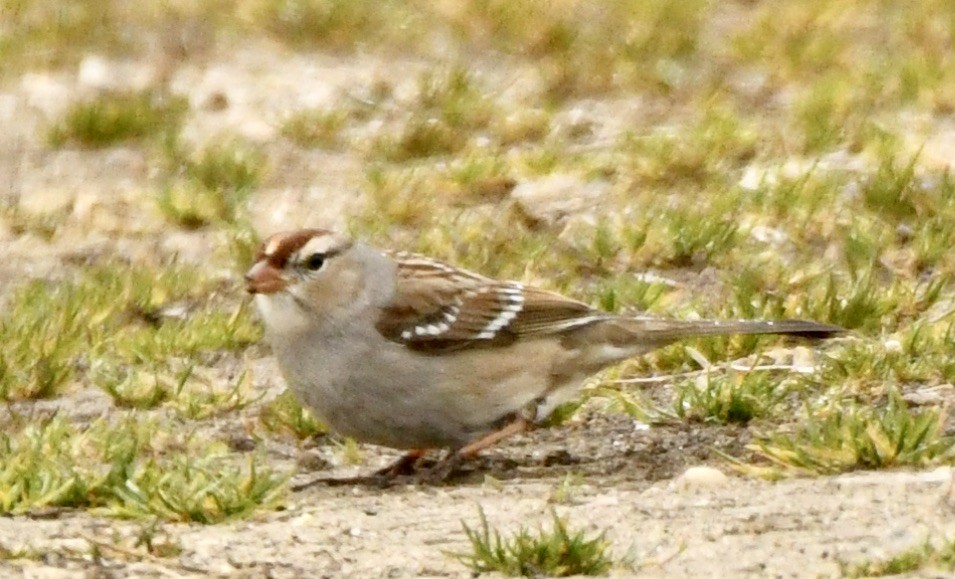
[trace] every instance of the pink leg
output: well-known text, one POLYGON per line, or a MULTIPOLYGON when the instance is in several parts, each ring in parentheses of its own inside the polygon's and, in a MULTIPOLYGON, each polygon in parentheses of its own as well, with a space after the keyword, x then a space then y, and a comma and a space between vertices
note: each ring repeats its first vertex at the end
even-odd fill
POLYGON ((481 451, 496 444, 506 438, 531 429, 533 425, 521 417, 503 427, 481 438, 452 453, 426 472, 422 473, 421 480, 434 484, 442 482, 448 478, 464 461, 473 458, 481 451))
POLYGON ((464 459, 472 458, 479 452, 494 445, 504 439, 509 437, 526 431, 530 429, 532 425, 525 419, 519 418, 500 429, 491 433, 467 445, 456 452, 457 456, 464 459))

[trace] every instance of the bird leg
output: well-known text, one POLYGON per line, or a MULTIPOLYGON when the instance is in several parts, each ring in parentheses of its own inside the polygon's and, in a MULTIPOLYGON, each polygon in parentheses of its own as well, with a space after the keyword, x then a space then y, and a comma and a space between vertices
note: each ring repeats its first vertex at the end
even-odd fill
POLYGON ((373 476, 380 477, 388 478, 387 479, 414 474, 416 466, 427 453, 427 449, 412 449, 393 463, 375 472, 373 476))
MULTIPOLYGON (((377 471, 370 478, 371 482, 383 487, 394 485, 400 477, 414 475, 419 481, 434 484, 444 482, 464 461, 474 458, 479 452, 496 444, 506 438, 529 430, 534 427, 534 423, 522 417, 518 417, 501 428, 457 450, 451 452, 431 468, 421 471, 415 469, 427 453, 428 449, 412 449, 392 464, 377 471)), ((327 484, 331 486, 338 486, 370 481, 368 477, 352 477, 345 479, 334 479, 322 478, 292 487, 296 492, 318 484, 327 484)))
POLYGON ((531 429, 533 425, 526 419, 522 417, 518 417, 514 421, 507 424, 502 428, 487 435, 465 446, 454 453, 462 459, 466 459, 473 458, 478 452, 494 445, 504 439, 531 429))
POLYGON ((534 425, 525 418, 519 417, 508 423, 504 427, 485 436, 455 451, 450 452, 448 456, 424 473, 422 479, 430 483, 437 483, 445 480, 465 461, 473 458, 481 451, 492 446, 506 438, 532 429, 534 425))
POLYGON ((385 488, 398 483, 400 478, 416 474, 414 469, 427 453, 429 449, 413 449, 388 466, 376 471, 370 476, 362 476, 339 478, 320 477, 291 487, 295 493, 320 484, 334 487, 357 484, 370 484, 385 488))

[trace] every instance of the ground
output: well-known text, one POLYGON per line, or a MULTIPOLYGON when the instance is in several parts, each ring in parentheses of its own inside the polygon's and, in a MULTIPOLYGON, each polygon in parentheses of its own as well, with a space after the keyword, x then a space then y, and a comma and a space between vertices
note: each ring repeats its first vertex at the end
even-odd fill
MULTIPOLYGON (((316 486, 293 495, 285 510, 216 526, 165 524, 154 541, 181 545, 182 551, 174 558, 153 557, 115 547, 118 535, 131 545, 143 525, 101 518, 85 513, 4 519, 0 539, 5 546, 27 544, 50 553, 37 561, 3 563, 7 572, 37 577, 103 576, 394 577, 468 577, 472 574, 447 554, 469 550, 460 521, 477 526, 481 509, 490 523, 501 529, 550 524, 551 508, 592 533, 606 532, 615 552, 634 563, 614 570, 613 576, 761 576, 784 577, 837 576, 849 562, 886 557, 932 537, 954 532, 951 468, 928 471, 867 473, 774 482, 733 477, 724 482, 686 481, 677 475, 684 466, 709 463, 700 457, 714 440, 690 428, 640 430, 628 421, 600 420, 521 439, 491 454, 481 473, 442 487, 405 486, 383 490, 373 486, 316 486), (570 469, 582 478, 557 500, 555 492, 570 469)), ((336 469, 321 475, 349 476, 361 473, 377 463, 373 460, 359 468, 336 469)))
MULTIPOLYGON (((801 400, 782 403, 788 418, 741 424, 709 417, 621 411, 596 395, 566 422, 507 440, 441 485, 316 484, 285 494, 277 509, 259 509, 247 517, 208 525, 149 517, 118 517, 107 508, 53 505, 0 516, 0 575, 42 577, 266 576, 271 577, 468 577, 472 572, 452 555, 470 550, 463 525, 479 526, 481 513, 505 536, 522 527, 550 527, 552 510, 578 528, 607 537, 615 557, 612 576, 816 577, 849 574, 854 564, 886 558, 913 547, 955 536, 955 473, 946 460, 800 478, 784 467, 769 481, 738 465, 772 466, 751 444, 767 429, 793 430, 800 419, 801 400)), ((9 73, 0 87, 0 199, 8 210, 0 224, 0 303, 9 303, 24 280, 62 281, 99 262, 185 264, 215 278, 215 297, 231 307, 244 301, 240 269, 230 262, 230 234, 260 235, 305 225, 349 229, 481 261, 437 231, 417 229, 415 186, 430 187, 421 199, 453 181, 454 162, 418 163, 412 138, 397 145, 374 141, 376 131, 409 122, 399 106, 344 129, 349 146, 306 148, 281 135, 283 122, 291 111, 366 102, 382 84, 399 104, 415 100, 423 75, 447 63, 415 55, 303 50, 259 38, 224 49, 205 48, 175 63, 154 56, 85 53, 70 63, 9 73), (241 209, 248 227, 190 222, 180 209, 162 209, 156 193, 186 171, 162 166, 157 143, 121 143, 102 148, 51 145, 47 129, 75 102, 109 93, 155 87, 186 99, 190 111, 179 134, 188 147, 205 148, 226 134, 267 157, 265 174, 241 209), (393 177, 386 163, 407 163, 408 173, 393 177)), ((658 98, 649 90, 580 96, 544 108, 550 132, 571 155, 597 159, 567 162, 569 182, 587 202, 567 205, 532 200, 518 207, 523 225, 556 229, 572 246, 580 232, 635 217, 612 206, 620 182, 705 183, 712 176, 691 151, 645 148, 628 178, 608 168, 618 157, 600 157, 629 132, 665 134, 687 120, 700 102, 671 95, 658 98), (653 163, 659 158, 678 160, 661 172, 653 163)), ((223 442, 237 456, 259 452, 276 472, 294 474, 291 484, 367 475, 397 457, 395 451, 341 441, 332 435, 298 438, 265 433, 259 423, 261 410, 285 390, 268 345, 244 343, 198 357, 203 383, 241 382, 253 402, 189 421, 164 402, 142 414, 173 420, 163 426, 223 442)), ((129 410, 91 382, 87 357, 72 359, 75 375, 50 396, 4 395, 4 418, 39 422, 57 413, 80 425, 129 410)), ((760 139, 748 134, 722 155, 748 167, 733 173, 747 192, 754 171, 767 182, 839 166, 849 172, 876 173, 857 151, 795 155, 773 172, 757 151, 760 139)), ((665 259, 634 257, 634 263, 662 270, 671 305, 689 294, 724 295, 718 248, 705 242, 665 259)), ((517 113, 539 93, 539 71, 525 60, 482 52, 468 67, 503 109, 517 113)), ((936 169, 951 163, 951 128, 916 106, 884 121, 885 131, 913 126, 912 134, 892 142, 900 158, 921 151, 923 165, 936 169)), ((515 185, 492 170, 475 188, 451 187, 449 207, 492 199, 453 225, 478 229, 515 185)), ((523 144, 500 158, 533 172, 552 163, 531 138, 507 136, 534 132, 534 121, 504 115, 503 127, 482 125, 494 143, 514 138, 523 144)), ((832 245, 793 250, 785 228, 744 224, 768 259, 799 264, 802 254, 834 261, 832 245)), ((927 378, 899 378, 906 401, 941 410, 954 399, 950 365, 927 378)), ((950 275, 951 257, 924 257, 935 270, 902 251, 877 256, 886 270, 910 272, 913 279, 950 275)), ((729 83, 770 117, 792 94, 765 95, 767 81, 736 70, 729 83)), ((855 326, 883 351, 909 347, 894 317, 887 328, 865 322, 855 326)), ((672 408, 677 389, 664 380, 631 394, 646 408, 672 408)), ((634 264, 618 256, 602 257, 569 272, 569 279, 618 273, 634 264)), ((786 343, 775 350, 797 372, 803 355, 810 373, 818 366, 816 349, 786 343)), ((943 300, 910 315, 939 328, 952 312, 950 283, 943 300)), ((499 264, 490 249, 486 267, 539 283, 544 274, 511 262, 499 264)), ((867 379, 846 395, 867 405, 890 395, 867 379)), ((829 235, 845 222, 819 222, 809 214, 806 238, 829 235)), ((587 295, 590 286, 562 278, 550 284, 587 295)), ((448 158, 481 155, 481 143, 448 151, 448 158)), ((161 307, 141 315, 150 323, 177 315, 161 307)), ((854 180, 838 193, 842 200, 860 197, 854 180)), ((908 221, 886 228, 906 240, 908 221)), ((671 356, 705 361, 709 354, 679 352, 671 356)), ((639 217, 647 223, 670 218, 663 212, 639 217)), ((729 24, 717 19, 706 31, 713 35, 729 24)), ((469 100, 464 117, 484 105, 469 100)), ((635 370, 659 370, 666 362, 656 362, 635 370)), ((710 125, 693 140, 711 139, 710 125)), ((797 287, 803 271, 785 278, 797 287)), ((745 366, 750 352, 736 351, 745 366)))

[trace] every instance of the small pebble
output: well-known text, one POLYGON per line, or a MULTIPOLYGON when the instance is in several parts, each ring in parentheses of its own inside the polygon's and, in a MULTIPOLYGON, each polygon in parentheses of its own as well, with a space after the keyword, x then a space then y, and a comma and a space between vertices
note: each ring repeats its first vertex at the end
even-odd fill
POLYGON ((682 488, 697 488, 721 486, 727 483, 729 479, 724 473, 715 468, 703 466, 689 467, 677 480, 678 485, 682 488))

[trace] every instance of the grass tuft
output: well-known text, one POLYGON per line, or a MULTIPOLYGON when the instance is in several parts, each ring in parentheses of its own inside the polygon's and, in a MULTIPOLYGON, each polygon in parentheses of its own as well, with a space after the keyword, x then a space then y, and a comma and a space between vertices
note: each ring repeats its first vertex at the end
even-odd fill
POLYGON ((232 458, 224 454, 218 456, 200 449, 199 458, 179 455, 160 463, 148 461, 134 478, 109 489, 114 499, 106 505, 111 515, 125 517, 157 516, 170 521, 196 522, 203 524, 217 524, 228 520, 247 517, 258 510, 275 508, 280 505, 286 489, 288 475, 280 475, 263 465, 264 458, 250 455, 245 466, 234 465, 232 458))
POLYGON ((295 112, 283 121, 281 128, 281 134, 299 146, 311 148, 318 147, 333 149, 343 145, 343 130, 348 119, 347 113, 338 109, 310 109, 295 112))
POLYGON ((329 430, 319 421, 302 405, 291 391, 287 390, 263 406, 258 419, 268 431, 275 433, 286 433, 301 441, 310 439, 325 433, 329 430))
POLYGON ((700 420, 705 422, 746 424, 754 419, 769 416, 787 395, 787 389, 781 384, 778 375, 763 371, 737 372, 731 370, 723 376, 707 372, 697 380, 690 380, 677 385, 674 403, 674 412, 679 418, 700 420))
POLYGON ((419 78, 416 100, 409 105, 412 113, 397 134, 383 134, 374 145, 373 149, 377 156, 391 162, 403 162, 416 159, 452 154, 462 151, 469 142, 473 133, 487 129, 494 117, 495 105, 481 90, 472 74, 465 68, 458 66, 439 73, 426 73, 419 78))
POLYGON ((812 416, 792 434, 776 434, 753 444, 750 448, 785 471, 812 475, 831 474, 860 469, 877 469, 908 465, 921 467, 952 460, 955 455, 955 437, 944 433, 945 412, 936 409, 911 410, 898 393, 894 391, 889 394, 887 404, 880 408, 842 404, 821 416, 812 416))
POLYGON ((194 229, 210 225, 236 225, 241 219, 241 211, 250 194, 257 188, 265 172, 266 162, 265 156, 250 144, 233 141, 210 145, 192 155, 183 154, 174 143, 169 153, 171 170, 174 177, 161 188, 156 197, 156 202, 161 212, 172 222, 186 229, 194 229))
POLYGON ((685 267, 696 264, 709 262, 714 255, 724 252, 735 244, 738 227, 736 222, 723 216, 717 212, 696 215, 682 211, 671 214, 668 219, 668 236, 671 240, 671 249, 668 265, 675 267, 685 267))
POLYGON ((188 368, 177 377, 172 377, 163 372, 146 372, 145 370, 100 363, 93 373, 92 382, 101 388, 112 398, 115 405, 122 408, 149 409, 156 408, 174 397, 183 387, 192 369, 188 368))
POLYGON ((541 529, 536 535, 523 528, 510 537, 504 537, 498 531, 490 529, 486 516, 481 509, 480 514, 480 528, 474 529, 463 523, 464 531, 470 541, 472 549, 471 553, 458 553, 453 555, 466 565, 476 574, 496 572, 509 576, 535 577, 539 576, 560 577, 579 575, 592 576, 606 574, 613 565, 608 543, 602 534, 589 539, 584 531, 571 532, 564 521, 552 510, 553 528, 548 531, 541 529))
POLYGON ((158 139, 165 135, 177 133, 188 108, 185 98, 159 94, 151 90, 135 93, 109 93, 92 100, 72 104, 66 111, 63 117, 49 129, 47 140, 53 147, 62 147, 70 144, 93 148, 107 147, 118 143, 153 138, 158 139))
POLYGON ((0 433, 0 513, 21 514, 49 508, 95 508, 110 516, 129 517, 153 516, 172 521, 188 521, 211 524, 246 516, 259 509, 276 507, 281 502, 287 478, 261 466, 258 459, 251 457, 245 467, 235 466, 220 444, 204 441, 201 437, 171 438, 161 435, 156 420, 143 420, 133 414, 117 420, 100 419, 86 426, 75 426, 59 416, 40 423, 33 422, 18 430, 0 433))

